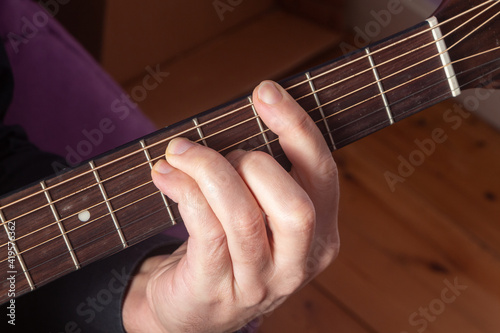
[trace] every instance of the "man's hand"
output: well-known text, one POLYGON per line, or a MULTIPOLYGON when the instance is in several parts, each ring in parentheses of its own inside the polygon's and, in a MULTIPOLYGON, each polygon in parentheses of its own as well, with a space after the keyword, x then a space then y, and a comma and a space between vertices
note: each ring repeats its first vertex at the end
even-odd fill
POLYGON ((237 330, 250 320, 270 311, 328 266, 338 253, 339 241, 337 228, 338 196, 337 168, 322 135, 312 120, 284 89, 273 82, 265 81, 254 90, 253 99, 258 114, 268 127, 279 136, 279 142, 293 166, 289 174, 270 156, 261 152, 233 151, 225 158, 213 150, 184 139, 173 139, 166 150, 166 160, 159 161, 153 169, 152 176, 156 186, 177 203, 190 237, 173 255, 153 257, 145 261, 131 285, 124 302, 123 315, 125 329, 129 332, 228 332, 237 330))

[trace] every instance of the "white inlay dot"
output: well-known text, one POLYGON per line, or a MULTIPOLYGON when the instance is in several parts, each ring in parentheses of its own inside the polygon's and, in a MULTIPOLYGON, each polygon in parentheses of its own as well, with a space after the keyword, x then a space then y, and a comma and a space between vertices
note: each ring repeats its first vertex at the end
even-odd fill
POLYGON ((78 214, 78 217, 81 222, 86 222, 90 220, 90 212, 86 210, 87 211, 83 211, 78 214))

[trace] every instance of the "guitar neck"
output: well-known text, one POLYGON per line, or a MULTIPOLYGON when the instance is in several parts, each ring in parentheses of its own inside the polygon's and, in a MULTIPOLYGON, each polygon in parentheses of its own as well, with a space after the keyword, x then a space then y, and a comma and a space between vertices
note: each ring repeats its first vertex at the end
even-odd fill
MULTIPOLYGON (((176 204, 158 191, 151 181, 150 172, 154 163, 164 156, 165 148, 173 137, 182 136, 210 147, 224 154, 234 149, 259 150, 271 154, 283 167, 290 169, 290 164, 279 145, 277 136, 268 129, 258 116, 253 106, 251 97, 248 96, 154 133, 70 170, 0 199, 0 214, 3 230, 0 234, 0 271, 16 275, 16 297, 59 277, 141 241, 181 221, 176 204)), ((309 114, 319 127, 329 147, 333 151, 445 99, 460 94, 460 89, 456 77, 436 20, 431 19, 391 38, 280 82, 309 114)), ((7 299, 9 284, 3 280, 0 289, 0 304, 7 299)))

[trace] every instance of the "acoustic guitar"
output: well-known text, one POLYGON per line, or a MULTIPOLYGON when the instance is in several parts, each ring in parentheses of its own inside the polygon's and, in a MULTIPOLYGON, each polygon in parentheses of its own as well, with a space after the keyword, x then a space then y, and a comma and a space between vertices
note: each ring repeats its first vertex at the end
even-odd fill
MULTIPOLYGON (((150 172, 154 162, 163 157, 166 146, 172 138, 183 136, 224 153, 234 149, 257 150, 269 153, 287 170, 290 164, 280 147, 277 136, 266 127, 254 109, 251 96, 247 96, 158 131, 62 173, 43 180, 0 198, 0 272, 3 277, 0 283, 0 303, 33 290, 53 280, 146 239, 179 222, 181 218, 175 203, 158 191, 152 182, 150 172), (9 293, 11 281, 5 276, 15 276, 15 294, 9 293)), ((399 34, 280 82, 316 122, 331 150, 336 150, 446 99, 460 95, 466 89, 497 86, 500 80, 500 2, 496 0, 448 0, 443 2, 431 18, 399 34)))

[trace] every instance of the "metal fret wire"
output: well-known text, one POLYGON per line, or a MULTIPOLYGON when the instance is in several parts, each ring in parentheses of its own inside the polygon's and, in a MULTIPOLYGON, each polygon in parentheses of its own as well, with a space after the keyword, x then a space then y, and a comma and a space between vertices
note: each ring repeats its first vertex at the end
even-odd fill
MULTIPOLYGON (((406 38, 384 47, 372 53, 373 55, 386 49, 413 38, 424 33, 431 31, 449 22, 486 5, 491 2, 495 3, 456 28, 441 38, 442 40, 458 29, 462 27, 497 4, 496 0, 488 0, 483 3, 449 19, 430 28, 426 29, 406 38)), ((159 141, 146 147, 146 148, 150 148, 179 136, 193 130, 244 109, 252 104, 248 104, 217 117, 213 118, 198 126, 183 131, 171 137, 159 141)), ((349 65, 364 59, 368 57, 366 55, 338 67, 333 68, 307 80, 302 81, 285 89, 288 90, 307 83, 311 80, 313 80, 349 65)), ((95 169, 99 169, 120 161, 137 153, 140 153, 143 149, 133 152, 99 166, 95 169)), ((434 45, 438 41, 434 41, 406 53, 383 63, 377 65, 376 67, 381 66, 390 62, 398 59, 402 56, 410 54, 430 45, 434 45)), ((347 79, 351 79, 364 73, 364 72, 372 70, 372 67, 366 70, 322 88, 316 91, 317 92, 324 90, 322 89, 330 88, 343 82, 347 79)), ((19 202, 42 193, 41 191, 32 194, 0 207, 0 209, 4 209, 19 202)), ((48 187, 48 190, 64 184, 93 171, 89 171, 65 180, 52 186, 48 187)), ((311 95, 311 93, 298 98, 298 100, 311 95)), ((8 221, 7 222, 17 219, 17 217, 8 221)), ((383 79, 391 77, 389 76, 383 79)))
MULTIPOLYGON (((100 182, 101 184, 112 179, 155 161, 164 157, 162 156, 158 156, 160 157, 152 158, 148 161, 139 164, 133 167, 116 174, 100 182)), ((323 121, 342 112, 348 111, 348 110, 377 97, 381 95, 379 94, 349 107, 332 114, 315 122, 316 123, 323 121)), ((229 149, 254 137, 264 134, 271 130, 267 129, 257 133, 218 151, 220 152, 229 149)), ((99 184, 94 184, 52 202, 55 203, 68 198, 87 189, 97 186, 99 184)), ((43 228, 35 230, 16 239, 16 240, 20 240, 37 232, 56 224, 58 222, 54 222, 43 227, 43 228)), ((113 200, 138 188, 153 182, 150 181, 135 188, 108 199, 109 201, 113 200)), ((16 219, 28 215, 47 206, 46 205, 37 208, 37 209, 30 211, 18 216, 16 219)), ((327 105, 335 101, 334 99, 333 101, 325 103, 320 106, 308 111, 308 113, 327 105)), ((79 214, 80 213, 74 213, 60 220, 61 222, 66 220, 79 214)), ((235 127, 258 117, 253 117, 230 127, 235 127)), ((86 208, 86 210, 92 209, 99 205, 106 203, 105 201, 86 208)), ((438 70, 442 69, 444 67, 440 67, 424 75, 424 76, 438 70)), ((377 112, 383 109, 379 109, 369 113, 372 114, 377 112)), ((226 129, 212 134, 218 134, 228 129, 226 129)), ((268 143, 274 142, 278 139, 274 139, 268 143)), ((403 84, 394 88, 398 88, 405 84, 403 84)), ((202 141, 200 139, 194 142, 202 141)), ((5 246, 3 243, 0 247, 5 246)), ((386 91, 388 92, 394 89, 388 90, 386 91)), ((335 130, 333 130, 328 133, 331 133, 335 130)), ((338 131, 338 128, 334 129, 338 131)), ((257 149, 261 147, 260 145, 257 149)), ((415 79, 422 78, 420 77, 415 79)))
MULTIPOLYGON (((131 169, 125 171, 121 173, 109 178, 105 181, 109 180, 115 177, 130 171, 140 166, 147 164, 148 162, 139 165, 131 169)), ((442 69, 445 66, 433 70, 433 71, 423 75, 412 80, 415 80, 435 71, 442 69)), ((328 118, 337 114, 341 112, 347 111, 347 109, 345 109, 326 117, 328 118)), ((252 137, 260 135, 270 130, 268 129, 263 132, 258 133, 253 136, 252 137)), ((248 138, 232 145, 233 146, 245 141, 249 139, 250 138, 248 138)), ((491 50, 489 51, 485 51, 477 55, 474 56, 477 56, 483 54, 487 52, 491 52, 491 50)), ((402 84, 402 85, 395 87, 389 91, 394 90, 405 84, 402 84)), ((351 108, 365 102, 366 101, 364 101, 350 107, 351 108)), ((255 117, 243 121, 246 122, 255 119, 255 117)), ((213 135, 220 134, 218 133, 223 132, 223 130, 212 134, 213 135)), ((369 98, 372 99, 377 97, 381 95, 380 94, 369 98)), ((31 232, 30 234, 37 232, 37 231, 42 230, 41 229, 31 232)), ((220 151, 222 151, 230 148, 231 147, 227 147, 220 151)), ((78 214, 73 214, 73 215, 66 217, 69 218, 78 214)), ((27 234, 20 238, 18 239, 20 239, 29 235, 29 234, 27 234)), ((55 223, 45 226, 45 228, 50 226, 54 224, 55 223)), ((317 123, 324 120, 325 119, 321 119, 321 120, 315 122, 317 123)), ((242 123, 240 123, 233 126, 231 127, 234 127, 239 125, 242 123)), ((316 108, 312 110, 310 110, 310 112, 316 109, 318 109, 316 108)), ((272 141, 269 143, 276 141, 276 139, 272 141)), ((26 213, 28 214, 33 212, 33 211, 26 213)), ((96 185, 93 185, 86 188, 88 188, 96 185)), ((160 158, 156 158, 152 160, 155 160, 160 158)), ((466 58, 469 58, 473 56, 470 56, 466 58)), ((327 104, 329 103, 325 103, 323 106, 327 104)), ((61 200, 65 198, 62 198, 58 200, 61 200)), ((4 244, 0 246, 5 246, 5 244, 4 244)), ((459 61, 457 61, 453 62, 455 63, 459 61)), ((461 61, 464 59, 460 59, 462 60, 458 60, 461 61)), ((494 50, 498 48, 493 49, 494 50)), ((65 197, 66 198, 69 196, 65 197)))
MULTIPOLYGON (((111 214, 112 213, 107 213, 102 215, 75 228, 67 231, 67 233, 73 232, 102 218, 111 214)), ((158 193, 162 193, 160 191, 156 191, 144 197, 117 209, 112 212, 116 212, 139 202, 158 193)), ((112 200, 116 198, 129 193, 139 188, 147 185, 153 182, 149 181, 145 183, 135 187, 114 197, 108 200, 112 200)), ((423 89, 414 93, 408 97, 418 94, 431 89, 435 86, 441 83, 446 82, 447 79, 443 79, 438 82, 423 89)), ((44 242, 33 247, 20 252, 20 255, 28 251, 32 250, 37 247, 60 237, 62 235, 58 235, 44 242)), ((252 149, 252 151, 259 149, 267 145, 277 141, 279 139, 275 139, 270 141, 252 149)), ((369 131, 373 128, 385 123, 385 121, 376 124, 370 128, 365 131, 369 131)), ((374 111, 364 116, 367 116, 383 110, 385 108, 381 108, 374 111)), ((92 206, 87 209, 91 209, 97 206, 104 204, 104 202, 102 202, 92 206)), ((339 128, 335 129, 323 134, 324 136, 332 133, 339 128)), ((341 143, 347 141, 353 137, 351 136, 338 143, 341 143)), ((276 155, 275 158, 279 158, 285 154, 283 152, 282 154, 276 155)), ((433 100, 437 100, 446 94, 442 94, 433 100)), ((410 109, 401 114, 412 112, 413 109, 410 109)), ((161 159, 161 156, 150 160, 152 161, 156 160, 161 159)), ((405 100, 406 99, 402 99, 393 103, 395 104, 405 100)), ((104 235, 114 234, 115 230, 104 235)), ((74 249, 78 249, 83 246, 88 244, 88 243, 74 249)), ((255 135, 261 135, 262 133, 261 131, 255 135)), ((172 220, 179 220, 182 218, 175 218, 172 220)), ((322 118, 315 123, 322 121, 324 120, 322 118)), ((127 225, 127 226, 135 223, 135 221, 127 225)), ((218 151, 220 152, 228 148, 223 149, 218 151)), ((352 123, 356 122, 358 120, 354 120, 352 123)), ((76 213, 71 216, 77 215, 76 213)), ((37 232, 36 230, 31 233, 37 232)), ((173 205, 167 206, 172 207, 173 205)), ((266 130, 265 132, 270 130, 266 130)), ((159 210, 155 212, 159 212, 159 210)), ((126 226, 122 226, 122 228, 126 226)), ((66 217, 69 218, 70 216, 66 217)))
MULTIPOLYGON (((109 199, 110 200, 111 200, 119 196, 130 192, 149 183, 151 183, 151 181, 149 182, 141 185, 128 191, 117 196, 113 198, 109 199)), ((39 229, 25 235, 18 239, 21 239, 42 229, 39 229)), ((254 135, 254 136, 258 136, 270 130, 265 130, 264 132, 260 132, 254 135)), ((89 209, 95 206, 102 204, 103 203, 99 203, 89 208, 89 209)), ((74 214, 72 215, 67 217, 66 219, 71 217, 78 214, 74 214)), ((46 228, 54 224, 54 223, 43 227, 46 228)), ((273 140, 268 143, 271 143, 277 140, 277 139, 273 140)), ((323 121, 325 119, 321 119, 318 121, 315 122, 323 121)), ((161 158, 161 156, 159 157, 152 160, 155 160, 161 158)), ((247 139, 240 141, 242 142, 248 140, 248 137, 247 139)), ((258 149, 264 145, 262 145, 256 148, 257 149, 258 149)), ((225 150, 229 148, 230 147, 227 147, 222 150, 225 150)), ((68 231, 69 232, 73 231, 75 229, 68 231)), ((328 117, 335 115, 335 114, 333 114, 328 117)), ((41 245, 45 243, 45 242, 41 244, 38 245, 41 245)), ((1 246, 5 246, 5 243, 4 245, 1 246)), ((455 63, 457 62, 456 60, 455 63)), ((0 263, 2 262, 1 260, 0 263)), ((469 56, 468 58, 470 58, 469 56)), ((416 79, 418 79, 417 77, 416 79)), ((395 88, 397 88, 396 86, 395 88)), ((339 113, 335 113, 337 114, 339 113)), ((237 142, 236 144, 238 144, 237 142)), ((233 145, 235 145, 234 143, 233 145)), ((265 145, 267 145, 266 143, 265 145)), ((143 165, 142 163, 141 165, 143 165)), ((126 170, 125 172, 127 172, 126 170)), ((23 252, 25 252, 24 250, 23 252)))
MULTIPOLYGON (((452 64, 476 56, 498 49, 499 48, 494 48, 494 49, 487 51, 482 52, 482 53, 467 57, 468 58, 461 59, 452 63, 447 65, 448 66, 452 64)), ((131 169, 125 171, 119 174, 109 178, 101 182, 104 182, 129 171, 138 167, 145 164, 150 163, 148 162, 141 164, 131 169)), ((446 66, 442 66, 442 67, 436 69, 430 72, 413 79, 412 81, 420 78, 431 73, 444 68, 446 66)), ((341 112, 344 112, 353 107, 365 102, 365 101, 362 102, 357 104, 347 109, 342 110, 327 117, 328 118, 337 114, 341 112)), ((253 117, 251 118, 246 120, 242 122, 235 125, 231 126, 231 128, 237 126, 241 125, 243 123, 257 118, 258 117, 253 117)), ((151 181, 149 182, 141 185, 117 196, 116 197, 132 191, 147 184, 151 183, 151 181)), ((256 134, 255 136, 260 135, 270 130, 268 129, 264 131, 256 134)), ((498 13, 495 15, 487 21, 483 23, 483 25, 498 15, 500 13, 498 13)), ((387 91, 390 91, 400 87, 404 85, 405 84, 402 84, 387 91)), ((216 133, 213 133, 211 136, 213 136, 219 133, 225 131, 223 130, 216 133)), ((83 225, 79 227, 68 231, 68 233, 83 226, 83 225)), ((184 133, 191 130, 195 129, 197 128, 192 128, 183 132, 184 133)), ((239 110, 246 108, 249 105, 239 108, 239 110)), ((3 222, 4 224, 16 219, 12 219, 11 220, 3 222)), ((324 103, 321 107, 328 104, 332 102, 331 100, 329 103, 324 103)), ((230 148, 231 147, 227 147, 221 150, 221 151, 225 150, 230 148)), ((371 97, 370 99, 380 96, 380 93, 379 95, 371 97)), ((458 44, 460 42, 456 42, 452 47, 458 44)), ((204 125, 209 122, 205 123, 198 126, 200 127, 204 125)), ((161 156, 158 158, 152 159, 151 161, 161 158, 161 156)), ((319 108, 319 107, 314 109, 309 111, 310 112, 314 111, 314 110, 319 108)), ((277 140, 277 139, 273 140, 268 143, 271 143, 277 140)), ((475 30, 473 31, 466 36, 468 36, 474 32, 475 30)), ((95 186, 96 185, 93 185, 88 187, 85 189, 95 186)), ((254 149, 258 149, 262 146, 259 146, 254 149)), ((322 120, 316 121, 317 122, 322 121, 325 119, 320 119, 322 120)), ((248 138, 244 140, 242 140, 242 142, 248 140, 248 138)), ((77 192, 78 193, 84 190, 86 190, 84 189, 77 192)), ((97 206, 103 203, 99 203, 99 204, 93 206, 97 206)), ((427 58, 430 59, 437 56, 432 56, 434 57, 427 58)), ((137 153, 137 152, 133 152, 135 153, 129 154, 130 155, 137 153)), ((465 37, 460 40, 461 41, 467 37, 465 37)), ((33 212, 33 211, 26 213, 28 214, 33 212)), ((32 232, 33 233, 38 231, 42 229, 32 232)), ((20 253, 23 253, 27 251, 27 250, 24 251, 20 253)), ((152 148, 153 145, 148 146, 152 148)), ((222 116, 226 116, 227 114, 222 115, 222 116)), ((438 26, 434 26, 435 29, 438 26)), ((447 49, 447 50, 451 49, 451 47, 447 49)), ((210 136, 208 136, 207 136, 203 138, 206 138, 210 136)), ((237 145, 238 143, 234 144, 232 145, 237 145)), ((138 153, 139 152, 144 150, 139 150, 138 153)), ((106 165, 103 165, 99 167, 102 167, 106 165)), ((61 200, 65 198, 62 198, 58 200, 61 200)), ((108 200, 111 200, 115 198, 112 198, 108 200)), ((78 214, 74 214, 71 216, 73 216, 78 214)), ((49 227, 51 225, 49 225, 45 227, 49 227)), ((0 246, 5 246, 5 244, 4 244, 0 246)), ((65 219, 72 217, 70 216, 65 219)), ((488 9, 492 7, 491 5, 488 9)), ((480 28, 479 26, 476 30, 480 28)), ((302 82, 308 82, 306 81, 308 80, 304 81, 302 82)), ((164 141, 165 141, 169 139, 165 139, 164 141)), ((158 144, 160 143, 154 143, 156 144, 154 145, 158 144)), ((24 235, 23 237, 24 237, 28 235, 24 235)), ((368 85, 369 86, 373 84, 375 83, 368 85)), ((435 43, 431 43, 431 45, 433 44, 435 43)), ((357 61, 359 60, 361 59, 357 59, 357 61)), ((111 162, 115 162, 117 161, 113 161, 111 162)), ((289 88, 286 89, 290 89, 290 86, 289 88)), ((221 116, 218 117, 219 119, 221 116)), ((148 147, 144 148, 147 149, 148 147)), ((49 188, 46 189, 50 189, 50 186, 49 188)), ((71 194, 74 195, 75 193, 71 194)), ((71 196, 70 194, 68 197, 71 196)), ((122 208, 119 209, 123 209, 123 206, 122 208)), ((214 121, 214 119, 211 120, 214 121)), ((78 177, 82 175, 77 176, 78 177)), ((464 23, 465 24, 468 22, 464 23)), ((373 54, 376 52, 372 53, 373 54)), ((181 134, 176 134, 179 135, 181 134)), ((58 185, 60 184, 55 184, 58 185)), ((108 215, 110 214, 105 214, 108 215)), ((1 260, 0 263, 2 262, 1 260)))
MULTIPOLYGON (((75 248, 75 251, 96 241, 104 237, 115 233, 115 231, 113 230, 91 241, 81 245, 80 247, 75 248)), ((127 227, 134 224, 139 223, 143 219, 160 212, 163 208, 160 209, 138 219, 122 227, 127 227)), ((46 261, 23 272, 24 273, 28 272, 44 264, 46 264, 66 254, 65 252, 46 261)), ((129 206, 137 203, 160 192, 161 191, 156 191, 136 201, 118 209, 117 211, 125 208, 129 206)), ((442 97, 447 95, 444 94, 439 96, 428 102, 438 101, 442 97)), ((110 213, 104 215, 86 223, 87 224, 94 222, 99 219, 110 214, 110 213)), ((420 92, 431 89, 434 85, 430 85, 432 86, 422 89, 420 92)), ((122 245, 113 247, 110 251, 116 248, 122 248, 122 245)), ((403 113, 408 113, 413 111, 413 109, 410 109, 403 113)), ((265 145, 258 146, 252 150, 256 150, 265 145)), ((133 242, 141 237, 137 237, 130 240, 132 241, 133 242)), ((283 153, 276 156, 276 158, 285 155, 283 153)), ((69 232, 81 228, 79 227, 76 228, 71 230, 67 232, 69 232)), ((94 257, 88 260, 89 263, 93 261, 94 257)), ((446 81, 447 80, 442 80, 435 85, 446 81)), ((86 264, 88 262, 83 260, 82 264, 86 264)), ((380 123, 373 126, 376 127, 383 123, 380 123)), ((174 220, 183 220, 179 217, 174 220)), ((157 231, 151 231, 151 233, 155 233, 157 231)), ((158 228, 159 229, 163 229, 163 226, 158 228)), ((368 132, 371 129, 367 129, 368 132)), ((67 271, 72 271, 71 269, 67 271)), ((397 101, 399 102, 403 100, 397 101)), ((272 141, 276 141, 276 139, 272 141)), ((349 138, 345 139, 348 140, 349 138)), ((144 186, 145 184, 141 185, 144 186)), ((25 251, 21 252, 24 253, 25 251)), ((149 183, 152 181, 148 182, 149 183)), ((130 190, 131 191, 134 189, 130 190)))
MULTIPOLYGON (((168 203, 167 197, 162 193, 160 193, 161 195, 162 200, 166 206, 167 212, 173 224, 175 225, 175 218, 171 209, 168 203)), ((147 148, 146 150, 145 148, 144 152, 149 165, 151 170, 153 169, 153 164, 151 160, 151 157, 147 148)), ((141 140, 140 143, 143 148, 147 147, 146 146, 144 140, 141 140)), ((149 184, 151 182, 148 182, 145 184, 149 184)), ((142 187, 144 184, 140 186, 142 187)))
MULTIPOLYGON (((205 125, 251 106, 253 104, 249 104, 243 106, 198 125, 183 131, 171 137, 161 140, 142 149, 128 154, 100 166, 95 169, 102 168, 150 148, 193 130, 200 128, 205 125)), ((381 80, 376 81, 362 87, 346 95, 340 97, 329 102, 332 103, 362 90, 374 84, 379 83, 383 80, 391 77, 435 57, 440 56, 459 43, 457 41, 453 46, 438 54, 430 57, 385 77, 381 80)), ((401 42, 412 38, 425 32, 428 32, 448 22, 485 5, 493 0, 486 2, 448 20, 436 25, 430 29, 424 30, 414 35, 408 37, 403 40, 387 46, 375 51, 370 55, 373 55, 383 50, 393 46, 401 42)), ((316 91, 316 93, 325 89, 333 87, 347 80, 373 70, 373 69, 400 58, 402 55, 390 60, 376 65, 354 75, 326 86, 316 91)), ((404 56, 426 47, 432 45, 448 36, 452 33, 494 6, 495 3, 456 28, 440 39, 417 48, 404 54, 404 56)), ((341 68, 347 65, 361 60, 369 56, 366 55, 357 59, 338 67, 329 70, 314 77, 298 83, 285 89, 289 90, 300 85, 305 84, 321 76, 325 75, 341 68)), ((92 172, 89 171, 63 181, 48 188, 49 190, 92 172)), ((257 118, 253 117, 220 131, 207 136, 206 138, 214 136, 239 125, 257 118)), ((3 209, 41 193, 41 191, 32 194, 8 204, 0 208, 3 209)), ((9 222, 34 212, 30 211, 7 221, 9 222)), ((73 193, 74 195, 96 185, 92 185, 73 193)), ((312 95, 312 92, 296 99, 297 101, 308 96, 312 95)), ((328 104, 324 104, 309 111, 310 112, 314 111, 328 104)), ((498 13, 493 17, 483 23, 483 25, 498 15, 498 13)), ((133 168, 116 175, 117 176, 136 168, 133 168)), ((58 199, 63 200, 71 195, 58 199)), ((372 99, 381 95, 377 95, 370 98, 372 99)), ((37 208, 38 210, 46 206, 42 206, 37 208)), ((107 180, 114 178, 110 176, 107 180)))

